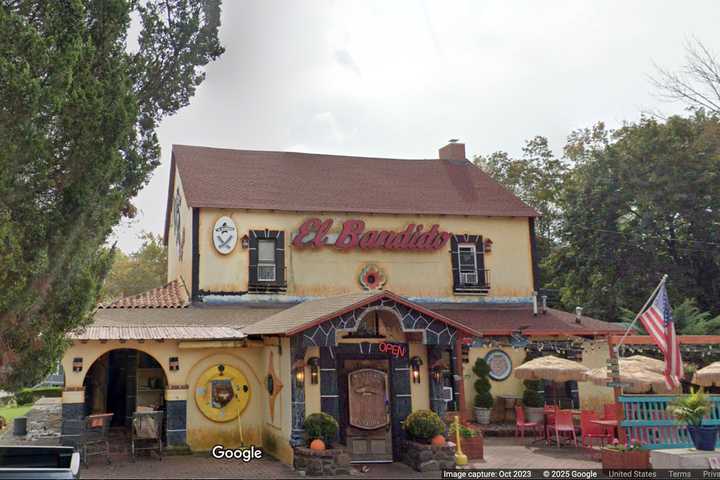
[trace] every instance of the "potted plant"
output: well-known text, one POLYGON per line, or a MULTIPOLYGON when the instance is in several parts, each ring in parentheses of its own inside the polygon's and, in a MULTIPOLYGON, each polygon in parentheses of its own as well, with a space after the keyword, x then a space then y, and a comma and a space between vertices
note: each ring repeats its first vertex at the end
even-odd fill
POLYGON ((698 450, 711 451, 715 450, 718 426, 702 426, 704 417, 709 413, 712 406, 711 402, 705 395, 701 389, 697 389, 687 395, 679 397, 668 406, 670 413, 679 421, 686 424, 691 438, 696 449, 698 450))
POLYGON ((432 439, 445 433, 445 425, 437 413, 429 410, 418 410, 408 415, 402 425, 404 429, 412 440, 422 443, 430 444, 432 439))
POLYGON ((524 386, 524 390, 522 398, 522 402, 525 407, 526 417, 526 422, 533 422, 542 423, 544 419, 544 399, 541 393, 542 384, 542 380, 526 380, 523 382, 524 386))
POLYGON ((474 399, 474 410, 476 422, 482 425, 487 425, 490 421, 490 413, 494 403, 494 400, 490 393, 491 387, 489 380, 489 376, 490 368, 483 358, 478 358, 473 367, 473 373, 478 377, 474 384, 474 388, 476 392, 474 399))
POLYGON ((304 429, 307 435, 310 448, 314 450, 324 450, 332 445, 339 427, 338 423, 334 417, 326 413, 314 413, 306 417, 304 424, 304 429))
POLYGON ((641 444, 637 441, 626 444, 622 444, 615 438, 612 444, 606 446, 601 449, 601 459, 603 470, 644 470, 650 468, 650 451, 643 448, 641 444))
MULTIPOLYGON (((461 424, 459 428, 461 439, 461 448, 464 454, 470 459, 483 459, 483 451, 484 441, 481 431, 466 425, 461 424)), ((455 437, 456 428, 454 423, 450 424, 448 436, 452 439, 456 438, 455 437)))

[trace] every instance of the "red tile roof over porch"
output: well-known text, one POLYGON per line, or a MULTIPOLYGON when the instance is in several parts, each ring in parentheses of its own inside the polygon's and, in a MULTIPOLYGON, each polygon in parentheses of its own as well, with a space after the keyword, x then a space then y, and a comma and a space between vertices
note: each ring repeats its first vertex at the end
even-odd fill
POLYGON ((439 214, 516 217, 535 217, 538 213, 467 160, 403 160, 286 152, 236 150, 180 145, 173 145, 172 160, 181 177, 188 204, 193 207, 237 208, 292 211, 414 214, 439 214))

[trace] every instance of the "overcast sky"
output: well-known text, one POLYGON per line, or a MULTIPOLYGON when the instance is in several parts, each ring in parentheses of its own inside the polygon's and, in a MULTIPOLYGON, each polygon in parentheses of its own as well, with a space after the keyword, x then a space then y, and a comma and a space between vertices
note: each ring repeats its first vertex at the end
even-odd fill
POLYGON ((558 153, 570 131, 604 120, 611 128, 638 119, 642 111, 682 112, 682 108, 659 100, 648 79, 655 63, 675 69, 683 65, 683 44, 694 36, 716 51, 720 51, 720 1, 482 1, 316 1, 224 0, 220 38, 227 52, 207 69, 207 78, 187 108, 161 125, 162 163, 135 202, 139 210, 138 218, 117 227, 115 237, 123 251, 137 250, 141 230, 162 233, 166 204, 171 144, 189 144, 230 148, 293 151, 405 158, 436 158, 437 149, 453 137, 465 142, 469 158, 501 149, 518 155, 525 140, 539 134, 547 136, 558 153))

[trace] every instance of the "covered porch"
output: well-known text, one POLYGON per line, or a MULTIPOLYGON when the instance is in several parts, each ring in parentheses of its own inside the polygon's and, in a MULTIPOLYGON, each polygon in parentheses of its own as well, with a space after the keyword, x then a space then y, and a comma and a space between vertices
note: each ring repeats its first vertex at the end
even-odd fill
POLYGON ((303 423, 308 414, 319 412, 326 413, 337 419, 340 426, 337 441, 346 447, 354 462, 390 462, 401 459, 404 434, 401 423, 413 411, 421 409, 433 410, 442 416, 448 410, 465 410, 462 346, 481 334, 471 328, 388 291, 373 291, 304 302, 245 328, 246 335, 281 335, 289 337, 292 370, 291 427, 290 443, 296 447, 305 445, 306 439, 303 423))

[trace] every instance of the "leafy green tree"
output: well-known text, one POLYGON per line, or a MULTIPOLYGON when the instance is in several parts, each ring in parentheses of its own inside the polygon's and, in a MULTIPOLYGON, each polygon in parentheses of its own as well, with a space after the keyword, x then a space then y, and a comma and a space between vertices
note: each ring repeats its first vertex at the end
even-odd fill
POLYGON ((101 282, 108 271, 114 254, 103 247, 109 234, 123 215, 132 216, 135 210, 130 201, 145 184, 159 161, 160 149, 155 129, 161 120, 187 105, 204 77, 203 67, 224 52, 218 41, 220 0, 176 0, 140 2, 131 0, 0 0, 0 229, 0 387, 11 389, 40 379, 61 355, 66 331, 86 323, 100 293, 101 282), (136 51, 128 51, 127 38, 132 15, 141 27, 136 51))
MULTIPOLYGON (((686 298, 684 301, 672 307, 672 313, 677 332, 686 335, 714 335, 720 333, 720 316, 713 317, 711 313, 706 311, 704 312, 699 309, 695 300, 686 298)), ((637 314, 637 313, 623 307, 621 317, 624 322, 632 322, 637 314)), ((634 325, 642 331, 644 331, 644 329, 639 321, 634 325)))
POLYGON ((167 251, 160 236, 149 232, 143 232, 141 236, 143 242, 139 250, 128 255, 120 250, 115 250, 112 266, 103 284, 101 296, 102 300, 107 302, 121 297, 134 295, 164 285, 167 278, 167 251))
POLYGON ((576 166, 566 178, 559 206, 563 213, 558 245, 549 261, 554 284, 560 289, 565 306, 584 305, 589 313, 603 319, 614 320, 621 316, 623 307, 637 312, 664 273, 669 274, 668 289, 671 298, 696 298, 699 309, 720 312, 720 202, 717 187, 720 176, 720 121, 697 111, 691 118, 671 117, 663 122, 646 118, 610 133, 601 128, 580 132, 572 138, 565 152, 573 155, 576 166))
POLYGON ((545 137, 536 136, 524 144, 521 158, 513 158, 506 152, 500 151, 484 156, 480 155, 474 159, 474 163, 528 204, 537 210, 541 215, 537 220, 536 225, 538 256, 541 261, 540 283, 544 285, 546 276, 542 260, 548 257, 555 245, 561 214, 558 203, 563 188, 564 180, 569 171, 569 164, 554 155, 545 137))

